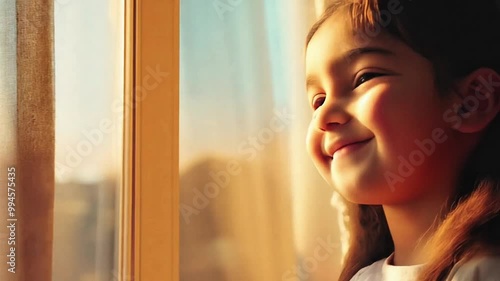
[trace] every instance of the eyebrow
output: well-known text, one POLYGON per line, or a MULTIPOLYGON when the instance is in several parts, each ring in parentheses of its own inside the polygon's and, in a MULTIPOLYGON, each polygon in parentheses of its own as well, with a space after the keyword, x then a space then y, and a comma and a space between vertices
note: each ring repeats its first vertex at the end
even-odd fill
MULTIPOLYGON (((357 60, 362 56, 368 54, 374 54, 381 55, 387 57, 394 57, 395 53, 387 49, 379 47, 360 47, 362 48, 357 48, 350 50, 346 52, 339 58, 332 62, 328 67, 328 69, 332 69, 336 65, 343 63, 351 63, 357 60)), ((317 84, 318 80, 314 75, 308 75, 306 79, 306 90, 313 85, 317 84)))

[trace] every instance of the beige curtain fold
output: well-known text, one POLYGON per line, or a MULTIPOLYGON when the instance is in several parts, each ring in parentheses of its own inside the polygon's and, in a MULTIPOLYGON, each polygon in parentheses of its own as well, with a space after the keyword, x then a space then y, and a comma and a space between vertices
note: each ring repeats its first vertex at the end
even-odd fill
POLYGON ((18 244, 16 249, 18 258, 16 280, 52 281, 52 247, 53 225, 54 187, 54 152, 55 148, 54 133, 54 101, 53 22, 53 0, 18 0, 16 4, 17 12, 17 97, 18 109, 17 113, 18 125, 17 157, 18 165, 16 169, 17 187, 17 199, 18 229, 17 236, 18 244))

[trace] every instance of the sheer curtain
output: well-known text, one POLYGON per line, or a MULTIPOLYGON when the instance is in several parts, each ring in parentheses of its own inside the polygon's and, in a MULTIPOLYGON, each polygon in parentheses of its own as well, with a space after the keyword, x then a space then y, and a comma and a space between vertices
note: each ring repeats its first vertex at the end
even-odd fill
POLYGON ((53 0, 18 1, 6 0, 0 2, 0 122, 1 126, 0 141, 0 183, 2 187, 0 195, 0 217, 3 223, 0 233, 2 244, 0 248, 4 268, 0 273, 0 280, 38 280, 47 281, 51 280, 54 179, 54 117, 53 52, 53 0))
POLYGON ((323 8, 322 2, 309 0, 297 1, 260 1, 224 0, 211 1, 181 0, 180 107, 180 167, 181 173, 180 246, 181 280, 334 280, 338 274, 342 252, 337 211, 330 204, 331 190, 318 175, 305 151, 305 133, 311 114, 306 99, 304 80, 304 42, 308 30, 323 8))

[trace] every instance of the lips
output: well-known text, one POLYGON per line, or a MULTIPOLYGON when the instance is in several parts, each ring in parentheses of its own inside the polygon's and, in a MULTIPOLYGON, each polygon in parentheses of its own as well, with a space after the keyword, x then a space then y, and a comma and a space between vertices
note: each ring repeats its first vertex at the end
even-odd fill
POLYGON ((335 153, 337 151, 345 147, 356 144, 360 144, 365 143, 374 138, 373 137, 369 138, 360 140, 344 140, 342 139, 333 143, 333 144, 327 147, 326 152, 328 156, 333 157, 333 156, 335 153))

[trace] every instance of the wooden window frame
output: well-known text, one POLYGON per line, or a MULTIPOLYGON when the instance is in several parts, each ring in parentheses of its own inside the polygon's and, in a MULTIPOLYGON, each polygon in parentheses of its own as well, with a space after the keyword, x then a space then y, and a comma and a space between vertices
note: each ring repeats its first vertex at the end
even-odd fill
POLYGON ((125 94, 123 191, 120 196, 121 203, 120 216, 121 228, 119 238, 120 251, 119 264, 119 280, 179 280, 179 126, 179 19, 180 13, 179 0, 125 0, 125 94))

